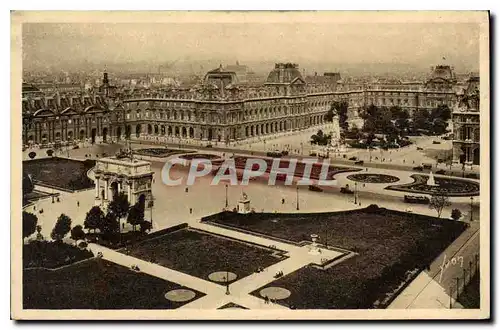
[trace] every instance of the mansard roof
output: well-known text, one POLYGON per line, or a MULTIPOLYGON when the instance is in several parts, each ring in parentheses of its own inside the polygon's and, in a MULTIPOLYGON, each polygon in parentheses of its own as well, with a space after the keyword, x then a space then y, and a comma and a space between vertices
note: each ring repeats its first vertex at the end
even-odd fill
POLYGON ((293 63, 277 63, 274 68, 269 74, 266 81, 266 84, 290 84, 299 77, 302 82, 305 82, 298 68, 298 65, 293 63))

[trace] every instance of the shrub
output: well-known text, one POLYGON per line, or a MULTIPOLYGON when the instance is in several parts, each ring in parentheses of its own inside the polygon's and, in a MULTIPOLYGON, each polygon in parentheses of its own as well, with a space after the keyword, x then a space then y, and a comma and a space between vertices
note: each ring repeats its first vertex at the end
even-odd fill
POLYGON ((34 186, 31 177, 25 172, 23 172, 22 184, 23 194, 24 195, 32 192, 34 188, 34 186))
POLYGON ((52 157, 54 153, 55 152, 51 149, 50 149, 46 151, 47 155, 50 157, 52 157))
POLYGON ((84 249, 88 247, 88 246, 87 242, 82 241, 82 243, 81 241, 78 245, 79 248, 84 249))
POLYGON ((28 156, 30 159, 34 159, 36 157, 36 153, 33 151, 29 153, 28 156))
POLYGON ((378 205, 374 204, 369 205, 366 209, 366 212, 371 213, 375 213, 379 211, 379 209, 378 205))
POLYGON ((461 218, 462 214, 462 212, 458 209, 453 209, 451 212, 451 218, 454 220, 459 220, 461 218))

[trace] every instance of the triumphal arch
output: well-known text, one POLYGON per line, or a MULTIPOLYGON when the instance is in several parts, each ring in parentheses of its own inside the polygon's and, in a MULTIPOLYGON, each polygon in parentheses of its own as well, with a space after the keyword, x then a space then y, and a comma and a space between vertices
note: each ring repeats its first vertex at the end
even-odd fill
POLYGON ((96 166, 94 170, 95 176, 95 205, 98 205, 105 209, 115 194, 123 192, 128 196, 128 200, 131 205, 135 204, 141 195, 145 196, 146 206, 152 206, 153 197, 152 190, 153 173, 150 162, 135 159, 131 150, 119 151, 114 157, 101 158, 96 161, 96 166))

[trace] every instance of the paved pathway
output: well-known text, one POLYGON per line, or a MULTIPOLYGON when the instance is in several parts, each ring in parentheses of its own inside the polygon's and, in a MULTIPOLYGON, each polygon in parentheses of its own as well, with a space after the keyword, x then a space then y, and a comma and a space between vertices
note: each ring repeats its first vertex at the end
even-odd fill
POLYGON ((322 259, 330 260, 342 254, 335 251, 322 249, 320 254, 311 254, 309 245, 299 247, 295 245, 276 241, 270 239, 226 229, 197 222, 190 222, 191 227, 216 234, 265 246, 273 245, 277 248, 286 251, 287 258, 270 266, 260 273, 254 273, 229 285, 230 295, 226 294, 226 286, 211 282, 140 259, 110 249, 96 244, 89 244, 89 248, 95 253, 101 252, 106 260, 128 267, 136 264, 142 272, 197 290, 207 295, 181 307, 195 309, 216 309, 228 303, 232 302, 250 309, 264 309, 287 308, 278 304, 265 304, 263 299, 250 295, 255 290, 275 280, 274 275, 280 271, 285 276, 311 263, 320 264, 322 259))

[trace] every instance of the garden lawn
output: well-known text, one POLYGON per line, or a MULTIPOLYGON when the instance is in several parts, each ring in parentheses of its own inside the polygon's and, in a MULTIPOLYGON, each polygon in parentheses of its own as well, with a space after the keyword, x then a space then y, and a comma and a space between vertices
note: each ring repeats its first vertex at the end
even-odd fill
MULTIPOLYGON (((170 290, 182 288, 180 285, 170 282, 142 273, 132 271, 125 267, 100 259, 92 259, 56 271, 42 270, 23 270, 23 305, 25 309, 176 309, 187 302, 173 302, 166 299, 164 295, 170 290)), ((204 294, 191 290, 197 294, 195 300, 204 294)))
MULTIPOLYGON (((229 212, 221 213, 202 219, 209 221, 286 240, 297 242, 310 239, 310 234, 319 234, 319 243, 324 244, 326 239, 328 246, 333 246, 354 251, 357 255, 327 270, 305 267, 266 286, 279 286, 291 291, 291 296, 280 303, 302 309, 340 309, 386 307, 390 302, 387 295, 395 291, 402 283, 406 282, 409 272, 425 268, 465 229, 465 225, 460 222, 378 208, 369 207, 365 209, 332 213, 302 214, 280 214, 258 213, 243 215, 229 212)), ((253 293, 259 295, 260 288, 253 293)))
POLYGON ((23 245, 23 267, 25 268, 40 267, 52 269, 71 264, 72 263, 86 259, 92 258, 94 255, 89 251, 85 249, 81 249, 73 245, 55 241, 54 242, 42 241, 35 241, 23 245))
POLYGON ((221 271, 228 271, 237 274, 236 280, 254 273, 260 267, 267 267, 283 259, 272 255, 276 250, 238 241, 192 229, 183 229, 175 232, 133 245, 128 250, 128 254, 141 259, 154 262, 162 266, 166 267, 207 280, 210 273, 221 271))
POLYGON ((94 187, 94 182, 87 177, 87 171, 95 166, 95 160, 88 160, 82 161, 64 158, 53 157, 51 158, 47 158, 23 161, 23 171, 31 175, 34 183, 51 187, 58 188, 65 190, 75 191, 94 187))

